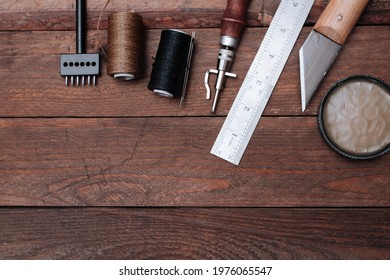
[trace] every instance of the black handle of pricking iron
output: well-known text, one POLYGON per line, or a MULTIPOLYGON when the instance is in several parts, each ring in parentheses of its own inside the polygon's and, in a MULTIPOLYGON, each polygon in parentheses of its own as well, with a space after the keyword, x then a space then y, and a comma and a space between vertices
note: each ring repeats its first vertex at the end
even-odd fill
POLYGON ((85 53, 85 48, 86 28, 86 0, 76 0, 76 53, 80 54, 81 53, 85 53))

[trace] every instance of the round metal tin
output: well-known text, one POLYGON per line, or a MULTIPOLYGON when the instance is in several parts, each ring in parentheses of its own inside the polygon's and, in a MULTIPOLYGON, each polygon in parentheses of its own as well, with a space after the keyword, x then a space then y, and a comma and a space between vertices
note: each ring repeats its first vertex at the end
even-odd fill
POLYGON ((390 86, 383 81, 375 77, 362 75, 358 75, 349 77, 338 82, 329 89, 322 101, 319 108, 318 123, 321 135, 325 142, 334 150, 338 153, 348 158, 355 159, 370 159, 386 154, 390 149, 390 86))

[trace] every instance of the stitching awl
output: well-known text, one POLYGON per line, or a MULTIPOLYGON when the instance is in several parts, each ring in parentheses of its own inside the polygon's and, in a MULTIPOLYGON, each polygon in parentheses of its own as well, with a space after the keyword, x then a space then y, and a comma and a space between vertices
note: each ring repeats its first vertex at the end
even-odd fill
POLYGON ((209 83, 210 74, 214 74, 217 75, 215 86, 215 93, 211 113, 214 114, 218 103, 219 97, 224 88, 226 77, 237 78, 236 74, 229 72, 234 59, 236 49, 237 49, 246 24, 245 19, 246 10, 250 1, 251 0, 228 0, 226 9, 221 20, 221 32, 220 43, 221 47, 219 51, 218 58, 217 69, 210 69, 206 71, 204 81, 206 89, 206 99, 211 99, 211 91, 209 83))

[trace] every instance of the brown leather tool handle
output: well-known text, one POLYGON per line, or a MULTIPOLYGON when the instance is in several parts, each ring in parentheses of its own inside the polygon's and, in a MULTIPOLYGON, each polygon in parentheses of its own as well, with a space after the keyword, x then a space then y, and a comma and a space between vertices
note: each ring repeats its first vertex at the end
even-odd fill
POLYGON ((343 45, 354 26, 370 0, 331 0, 328 4, 317 22, 314 27, 315 30, 332 40, 341 45, 343 45))
POLYGON ((246 25, 246 11, 249 4, 250 0, 228 0, 226 9, 223 16, 221 20, 221 35, 225 35, 230 36, 236 38, 241 38, 243 32, 246 25))

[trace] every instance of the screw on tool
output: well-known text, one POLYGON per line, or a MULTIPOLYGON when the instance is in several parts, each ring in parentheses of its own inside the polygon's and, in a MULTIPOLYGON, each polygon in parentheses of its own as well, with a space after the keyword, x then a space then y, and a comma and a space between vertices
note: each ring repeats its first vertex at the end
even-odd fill
POLYGON ((235 51, 239 45, 239 41, 243 33, 246 24, 245 15, 250 0, 228 0, 226 9, 221 20, 221 32, 220 43, 221 47, 219 51, 218 59, 217 70, 211 69, 206 72, 204 82, 207 91, 206 95, 206 99, 211 99, 211 90, 209 84, 209 78, 210 74, 216 74, 217 76, 215 87, 215 93, 211 113, 215 113, 219 96, 224 87, 226 77, 231 77, 235 78, 236 74, 229 72, 234 58, 235 51))
POLYGON ((76 54, 61 54, 60 62, 61 76, 65 77, 65 86, 72 85, 96 85, 96 79, 99 74, 99 54, 97 53, 89 54, 85 53, 86 23, 86 0, 76 0, 76 54))

